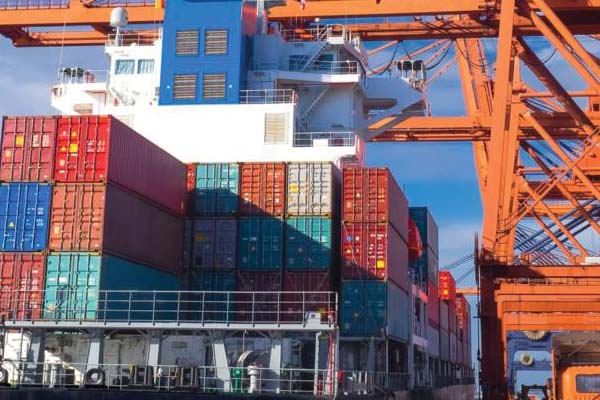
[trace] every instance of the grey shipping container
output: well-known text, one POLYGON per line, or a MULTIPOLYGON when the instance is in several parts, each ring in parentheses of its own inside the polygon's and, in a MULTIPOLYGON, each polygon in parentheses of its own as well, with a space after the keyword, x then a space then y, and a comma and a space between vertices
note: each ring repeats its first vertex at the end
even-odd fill
POLYGON ((194 220, 192 239, 193 246, 191 267, 194 269, 213 270, 231 270, 235 268, 236 260, 237 222, 234 218, 203 218, 194 220))
POLYGON ((334 212, 334 206, 338 203, 335 199, 335 168, 332 163, 326 162, 304 162, 300 163, 292 163, 288 164, 287 169, 288 182, 287 183, 287 214, 291 216, 331 216, 334 212))
POLYGON ((440 331, 432 326, 428 325, 428 350, 431 356, 436 357, 440 357, 440 331))
POLYGON ((449 330, 449 307, 447 302, 445 301, 440 301, 440 325, 441 329, 449 330))
POLYGON ((450 338, 449 333, 446 329, 441 329, 440 332, 440 358, 445 361, 449 361, 450 357, 450 338))

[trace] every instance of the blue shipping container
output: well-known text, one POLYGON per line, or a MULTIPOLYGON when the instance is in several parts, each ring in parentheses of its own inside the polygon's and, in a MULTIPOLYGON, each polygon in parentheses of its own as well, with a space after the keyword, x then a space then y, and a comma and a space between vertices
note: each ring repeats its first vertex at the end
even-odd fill
POLYGON ((49 218, 51 202, 51 185, 34 183, 6 183, 0 185, 0 251, 13 252, 29 252, 42 251, 46 249, 48 240, 49 218))
POLYGON ((238 235, 239 233, 238 246, 238 266, 241 271, 269 271, 281 269, 283 256, 283 221, 273 217, 252 217, 250 218, 241 218, 239 222, 238 235))
POLYGON ((198 164, 196 174, 195 207, 196 215, 223 215, 232 214, 237 213, 239 193, 239 165, 234 163, 213 163, 211 164, 198 164))
POLYGON ((417 227, 423 247, 422 257, 410 263, 410 268, 415 274, 416 281, 420 283, 426 283, 427 279, 437 283, 439 267, 438 262, 438 227, 432 215, 427 207, 410 207, 409 214, 417 227))
POLYGON ((186 297, 186 310, 183 314, 183 318, 187 320, 210 322, 232 322, 234 316, 233 312, 235 307, 235 297, 233 293, 227 293, 236 291, 236 281, 234 272, 192 272, 191 276, 190 289, 194 291, 204 292, 202 293, 188 293, 186 297))
POLYGON ((385 331, 389 337, 407 341, 409 337, 409 319, 413 317, 409 313, 409 298, 407 293, 390 281, 385 282, 373 281, 344 281, 341 287, 341 335, 348 337, 367 337, 376 336, 381 337, 385 331))
POLYGON ((287 219, 286 234, 286 262, 285 269, 292 271, 328 270, 331 266, 332 260, 332 222, 330 218, 314 217, 297 217, 287 219))
POLYGON ((72 320, 76 319, 143 320, 176 318, 176 313, 168 311, 177 309, 177 293, 152 294, 147 291, 175 291, 180 290, 181 283, 179 278, 152 268, 113 256, 81 252, 60 252, 49 254, 47 261, 44 307, 44 318, 72 320), (147 293, 133 293, 128 291, 142 291, 147 293), (103 291, 127 291, 122 293, 103 291))

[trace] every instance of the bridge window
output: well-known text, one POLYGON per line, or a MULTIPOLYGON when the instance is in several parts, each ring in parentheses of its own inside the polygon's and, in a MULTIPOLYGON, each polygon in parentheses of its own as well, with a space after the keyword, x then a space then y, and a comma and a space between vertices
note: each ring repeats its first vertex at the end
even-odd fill
POLYGON ((225 92, 226 78, 225 74, 203 74, 203 99, 220 99, 225 98, 225 92))
POLYGON ((588 374, 584 375, 576 375, 576 389, 577 393, 600 393, 600 375, 595 374, 595 375, 588 374))
POLYGON ((122 59, 124 60, 118 60, 116 61, 115 70, 115 74, 119 75, 128 74, 134 74, 135 72, 135 62, 136 61, 132 60, 122 59))
POLYGON ((154 71, 154 60, 152 59, 140 59, 138 62, 138 66, 137 70, 138 74, 152 74, 154 71))
POLYGON ((173 99, 178 100, 192 100, 196 99, 197 77, 195 74, 180 74, 174 76, 173 95, 173 99))
POLYGON ((205 36, 205 55, 223 55, 227 54, 228 50, 228 30, 207 30, 205 36))
POLYGON ((176 55, 181 56, 193 56, 198 55, 199 34, 197 30, 182 30, 176 32, 176 55))

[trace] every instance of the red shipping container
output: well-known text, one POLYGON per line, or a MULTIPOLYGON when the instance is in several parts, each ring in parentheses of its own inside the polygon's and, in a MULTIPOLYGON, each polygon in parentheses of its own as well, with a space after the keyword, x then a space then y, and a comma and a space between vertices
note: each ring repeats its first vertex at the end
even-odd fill
POLYGON ((455 280, 449 271, 439 271, 439 295, 440 299, 452 302, 456 302, 456 282, 455 280))
POLYGON ((407 293, 409 289, 408 276, 408 247, 395 229, 388 223, 343 223, 342 230, 342 275, 344 279, 361 280, 385 280, 389 279, 394 282, 407 293))
POLYGON ((46 266, 46 257, 40 253, 0 253, 0 317, 9 320, 33 320, 40 319, 43 306, 43 295, 46 266))
POLYGON ((407 243, 409 238, 408 232, 409 228, 408 201, 390 171, 386 168, 344 168, 343 173, 343 221, 348 222, 389 222, 400 234, 407 243))
POLYGON ((185 215, 189 216, 193 215, 194 211, 194 204, 196 184, 197 164, 195 163, 186 164, 187 172, 186 189, 185 208, 186 206, 185 215))
POLYGON ((258 322, 276 322, 280 319, 279 310, 281 299, 282 276, 280 272, 238 272, 236 286, 237 293, 236 298, 237 321, 258 322), (272 292, 270 293, 239 293, 241 292, 272 292))
POLYGON ((49 250, 56 251, 104 252, 173 273, 180 273, 182 266, 184 220, 161 209, 139 197, 112 184, 60 184, 54 186, 50 222, 49 250))
POLYGON ((468 323, 470 318, 470 306, 466 298, 463 294, 458 294, 456 300, 456 310, 458 322, 458 328, 464 330, 468 327, 468 323))
POLYGON ((440 326, 440 302, 437 288, 432 281, 428 280, 428 314, 429 324, 433 327, 439 330, 440 326))
POLYGON ((3 127, 1 141, 2 155, 0 159, 0 181, 7 182, 49 182, 53 176, 56 137, 57 133, 57 117, 6 117, 3 121, 3 127))
POLYGON ((58 124, 57 147, 54 176, 55 181, 61 183, 77 183, 110 182, 121 186, 142 196, 178 214, 184 213, 186 188, 186 166, 168 153, 131 129, 114 117, 106 116, 72 116, 60 118, 58 124))
POLYGON ((239 207, 239 214, 249 216, 264 215, 283 216, 286 206, 285 202, 286 184, 286 165, 283 163, 245 163, 241 165, 240 193, 241 201, 239 207))
POLYGON ((331 272, 285 272, 283 276, 283 292, 287 292, 282 297, 281 317, 283 321, 304 322, 307 313, 313 313, 318 312, 321 316, 322 322, 327 320, 335 310, 335 295, 331 292, 333 290, 331 272), (300 292, 298 293, 288 293, 290 292, 300 292), (314 293, 316 292, 326 292, 324 293, 314 293))

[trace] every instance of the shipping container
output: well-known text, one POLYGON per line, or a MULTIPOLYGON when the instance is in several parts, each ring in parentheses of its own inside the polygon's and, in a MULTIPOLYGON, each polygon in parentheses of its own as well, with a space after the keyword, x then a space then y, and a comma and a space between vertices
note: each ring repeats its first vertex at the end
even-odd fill
POLYGON ((279 219, 271 217, 248 217, 239 219, 238 234, 238 266, 239 270, 254 271, 280 270, 282 266, 283 256, 283 222, 279 219))
POLYGON ((286 258, 285 269, 292 271, 303 271, 326 270, 331 268, 332 264, 332 246, 333 228, 331 219, 322 217, 295 217, 287 219, 286 232, 286 258))
POLYGON ((437 328, 430 325, 428 327, 428 350, 430 355, 434 357, 440 357, 440 334, 439 327, 437 328))
POLYGON ((190 164, 186 164, 187 172, 186 191, 185 208, 185 215, 189 217, 193 216, 195 213, 195 207, 196 185, 196 180, 197 164, 192 163, 190 164))
POLYGON ((450 359, 450 341, 449 332, 446 330, 442 328, 441 330, 440 328, 440 359, 444 361, 449 361, 450 359))
POLYGON ((236 278, 235 273, 231 272, 220 272, 192 271, 191 275, 190 290, 198 293, 187 293, 186 300, 187 305, 184 319, 211 322, 230 322, 234 321, 235 302, 236 278))
POLYGON ((2 135, 0 136, 1 144, 0 173, 0 182, 48 182, 52 180, 53 176, 57 127, 57 117, 5 117, 3 121, 2 135))
POLYGON ((456 298, 456 282, 452 275, 450 271, 439 271, 439 296, 441 300, 445 300, 455 302, 456 298))
POLYGON ((342 275, 344 279, 358 279, 391 280, 408 292, 409 287, 408 276, 408 247, 397 232, 389 223, 342 223, 342 275))
POLYGON ((439 329, 440 323, 440 302, 436 285, 430 280, 428 280, 428 314, 429 322, 434 328, 439 329))
POLYGON ((191 267, 194 269, 205 270, 231 270, 235 268, 236 261, 237 221, 232 218, 203 218, 193 220, 193 255, 191 267))
POLYGON ((193 220, 189 219, 185 219, 184 224, 183 250, 183 267, 185 274, 191 270, 194 239, 193 236, 193 220))
POLYGON ((449 337, 449 345, 450 343, 449 349, 450 347, 449 353, 449 357, 450 361, 454 363, 458 362, 458 357, 457 338, 456 333, 452 332, 450 332, 449 337))
POLYGON ((111 182, 132 191, 173 212, 180 214, 184 213, 186 188, 186 166, 174 157, 142 136, 114 117, 108 116, 64 116, 59 118, 54 177, 56 182, 69 183, 111 182))
POLYGON ((447 302, 445 301, 440 301, 439 306, 440 304, 440 328, 447 331, 449 330, 449 307, 447 302))
POLYGON ((290 216, 327 216, 331 217, 334 213, 335 199, 335 187, 336 183, 333 164, 328 162, 304 162, 302 163, 291 163, 287 165, 287 214, 290 216))
POLYGON ((427 207, 410 207, 409 212, 410 218, 414 221, 420 236, 422 245, 422 252, 421 257, 412 261, 410 267, 421 282, 424 282, 426 279, 437 280, 439 271, 438 258, 438 228, 436 223, 427 207))
POLYGON ((45 250, 47 246, 50 209, 52 192, 50 184, 28 183, 2 183, 0 187, 0 251, 13 252, 33 252, 45 250))
POLYGON ((450 332, 456 334, 457 330, 457 316, 456 303, 454 302, 448 302, 448 316, 449 320, 448 324, 448 328, 450 332))
POLYGON ((38 320, 41 316, 46 265, 46 256, 42 253, 0 253, 0 318, 9 320, 13 319, 38 320))
POLYGON ((283 216, 285 211, 286 177, 286 165, 283 163, 243 163, 241 167, 240 192, 241 202, 239 211, 241 215, 250 216, 264 215, 271 216, 283 216))
POLYGON ((198 164, 196 174, 195 210, 197 215, 227 215, 234 214, 238 211, 239 195, 239 165, 234 163, 212 163, 210 164, 198 164))
POLYGON ((53 198, 50 224, 51 228, 49 244, 50 251, 75 251, 107 253, 140 263, 149 265, 171 273, 180 273, 182 268, 184 227, 183 219, 156 207, 143 199, 112 184, 61 184, 53 186, 53 198))
POLYGON ((402 289, 392 282, 362 281, 344 281, 341 285, 341 318, 340 323, 342 336, 353 337, 387 336, 401 340, 408 340, 409 334, 409 319, 411 318, 408 294, 402 289))
POLYGON ((408 201, 390 171, 386 168, 346 168, 343 172, 343 222, 370 222, 377 223, 388 222, 397 230, 404 241, 408 243, 408 201))
POLYGON ((334 287, 333 285, 331 272, 285 272, 283 276, 283 292, 287 292, 282 297, 282 302, 281 311, 282 315, 281 320, 288 321, 300 322, 304 321, 307 314, 317 312, 321 315, 321 319, 325 321, 329 318, 335 316, 330 314, 335 311, 334 307, 336 298, 332 292, 334 287))
MULTIPOLYGON (((152 294, 140 293, 129 303, 130 292, 114 292, 108 293, 103 291, 176 291, 180 289, 180 281, 178 277, 112 255, 80 252, 49 253, 47 260, 44 307, 44 319, 94 319, 125 320, 129 318, 138 320, 152 318, 152 312, 143 312, 152 309, 152 294), (131 304, 134 312, 127 311, 131 304)), ((162 315, 168 309, 176 309, 176 302, 157 302, 155 316, 162 315)))
POLYGON ((463 294, 458 294, 456 300, 456 314, 457 316, 458 328, 464 330, 469 327, 470 319, 470 306, 466 298, 463 294))
POLYGON ((238 272, 236 288, 238 292, 236 298, 237 320, 249 322, 276 322, 280 320, 281 316, 280 312, 282 301, 282 276, 280 272, 238 272))

